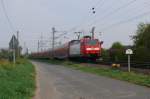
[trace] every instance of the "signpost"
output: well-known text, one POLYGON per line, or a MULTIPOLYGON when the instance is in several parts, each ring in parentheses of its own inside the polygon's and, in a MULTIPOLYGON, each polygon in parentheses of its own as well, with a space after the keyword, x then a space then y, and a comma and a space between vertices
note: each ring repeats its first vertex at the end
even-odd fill
POLYGON ((129 73, 131 71, 130 66, 131 68, 130 62, 131 64, 130 59, 130 55, 134 54, 133 53, 132 49, 128 49, 127 48, 126 53, 128 56, 128 71, 129 73))
POLYGON ((14 52, 12 53, 13 55, 12 56, 14 64, 15 64, 16 60, 16 54, 18 46, 18 41, 16 37, 14 36, 16 35, 13 35, 9 43, 9 47, 10 51, 14 52))

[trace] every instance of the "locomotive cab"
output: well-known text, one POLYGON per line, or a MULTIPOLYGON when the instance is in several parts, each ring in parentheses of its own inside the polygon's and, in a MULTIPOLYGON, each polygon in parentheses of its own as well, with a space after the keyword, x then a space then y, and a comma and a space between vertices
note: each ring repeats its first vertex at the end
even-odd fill
POLYGON ((94 39, 89 36, 85 36, 85 38, 84 36, 82 40, 81 38, 81 49, 83 56, 84 57, 96 59, 99 57, 100 57, 101 49, 102 42, 101 44, 101 41, 100 43, 98 39, 94 39))

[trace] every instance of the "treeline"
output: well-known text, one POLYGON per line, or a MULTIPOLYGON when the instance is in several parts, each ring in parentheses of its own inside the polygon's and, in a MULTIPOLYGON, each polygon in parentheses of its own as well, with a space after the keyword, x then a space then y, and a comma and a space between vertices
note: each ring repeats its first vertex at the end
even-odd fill
POLYGON ((130 48, 131 49, 132 49, 134 54, 132 55, 131 56, 131 60, 135 62, 150 62, 150 24, 146 24, 142 23, 138 25, 138 28, 135 34, 131 39, 133 40, 133 45, 129 46, 125 46, 120 43, 121 42, 116 42, 112 44, 112 46, 108 49, 103 49, 102 53, 103 61, 120 62, 127 62, 127 55, 125 53, 126 49, 130 48))
POLYGON ((0 49, 0 59, 9 59, 10 56, 10 52, 6 49, 0 49))

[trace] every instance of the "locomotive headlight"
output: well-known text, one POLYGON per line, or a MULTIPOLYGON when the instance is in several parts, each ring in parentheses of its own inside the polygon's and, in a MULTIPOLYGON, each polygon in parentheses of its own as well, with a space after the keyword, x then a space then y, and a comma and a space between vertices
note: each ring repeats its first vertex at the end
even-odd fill
POLYGON ((92 48, 86 48, 86 50, 92 50, 92 48))
POLYGON ((94 50, 100 50, 100 48, 94 48, 94 50))

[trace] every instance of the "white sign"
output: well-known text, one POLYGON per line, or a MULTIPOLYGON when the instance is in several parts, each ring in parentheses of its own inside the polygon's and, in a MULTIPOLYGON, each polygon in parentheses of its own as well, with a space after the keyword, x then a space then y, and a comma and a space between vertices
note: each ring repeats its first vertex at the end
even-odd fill
POLYGON ((127 49, 126 52, 127 56, 128 55, 134 54, 133 53, 132 49, 127 49))

